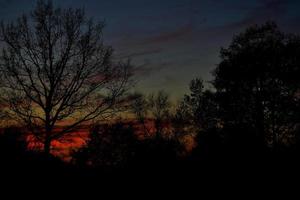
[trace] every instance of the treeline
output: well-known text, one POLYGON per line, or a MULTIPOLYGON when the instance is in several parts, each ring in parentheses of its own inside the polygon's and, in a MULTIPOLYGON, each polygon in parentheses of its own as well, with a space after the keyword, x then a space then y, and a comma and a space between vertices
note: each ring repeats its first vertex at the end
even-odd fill
POLYGON ((215 159, 224 160, 228 159, 235 162, 249 160, 258 162, 271 157, 292 157, 299 154, 300 114, 300 36, 291 34, 286 34, 280 31, 275 23, 269 22, 263 25, 250 27, 244 32, 234 37, 228 48, 222 48, 220 52, 221 61, 213 72, 214 80, 210 82, 214 89, 205 89, 204 82, 200 78, 192 80, 189 86, 190 90, 177 105, 173 106, 167 93, 160 91, 153 95, 133 94, 130 111, 135 117, 135 124, 125 124, 119 123, 106 127, 97 126, 92 131, 91 137, 87 145, 74 154, 75 163, 89 163, 93 165, 116 165, 134 160, 151 164, 173 164, 178 161, 186 160, 201 161, 207 161, 215 159), (187 139, 195 139, 195 143, 189 144, 187 139), (142 135, 142 139, 137 139, 137 135, 142 135))
POLYGON ((173 167, 196 168, 207 164, 244 162, 257 163, 280 158, 294 160, 299 156, 300 139, 300 36, 295 34, 287 34, 281 31, 274 22, 249 27, 243 32, 235 36, 227 48, 221 48, 220 55, 221 61, 213 72, 213 79, 210 83, 212 89, 207 89, 201 77, 190 81, 189 91, 175 106, 166 93, 162 91, 149 95, 139 93, 129 94, 129 90, 132 86, 133 71, 130 62, 112 62, 112 49, 102 44, 102 32, 103 24, 96 24, 85 18, 82 10, 54 9, 51 3, 39 2, 36 9, 31 16, 31 20, 37 25, 32 31, 25 17, 20 19, 17 24, 6 25, 2 23, 0 27, 0 39, 5 43, 1 56, 1 97, 4 117, 8 116, 21 122, 27 130, 7 129, 1 134, 0 154, 5 167, 25 165, 49 173, 49 169, 60 169, 80 171, 98 172, 102 169, 150 168, 173 167), (84 123, 89 123, 98 119, 107 120, 121 112, 127 112, 134 116, 134 120, 119 121, 115 123, 92 124, 87 144, 73 152, 71 161, 68 165, 51 156, 52 141, 61 139, 84 123), (43 146, 43 152, 29 152, 26 146, 28 132, 33 134, 43 146), (59 132, 55 132, 55 126, 68 122, 59 132))
POLYGON ((213 73, 215 79, 211 82, 213 89, 205 89, 204 82, 200 78, 192 80, 189 85, 190 91, 174 107, 167 93, 160 91, 149 96, 138 93, 132 94, 126 110, 134 116, 134 121, 124 122, 120 121, 113 124, 99 125, 95 124, 91 129, 87 145, 74 152, 72 163, 76 165, 94 167, 113 167, 124 166, 134 163, 135 165, 145 163, 152 165, 170 164, 189 159, 198 161, 211 158, 243 155, 246 160, 247 156, 259 156, 270 153, 275 154, 285 152, 295 153, 299 151, 300 78, 300 59, 300 38, 296 35, 288 35, 280 31, 275 23, 270 22, 263 25, 250 27, 244 32, 236 36, 228 48, 222 48, 220 53, 221 61, 213 73))

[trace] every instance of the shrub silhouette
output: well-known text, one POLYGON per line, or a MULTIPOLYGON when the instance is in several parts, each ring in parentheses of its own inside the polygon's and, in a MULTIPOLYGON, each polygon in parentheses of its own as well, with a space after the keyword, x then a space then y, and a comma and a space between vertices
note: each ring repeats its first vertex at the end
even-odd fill
POLYGON ((134 147, 137 140, 134 134, 133 128, 129 125, 126 125, 120 122, 118 123, 112 124, 96 125, 91 129, 89 138, 87 144, 83 147, 73 153, 73 162, 77 165, 83 166, 98 167, 124 167, 131 160, 134 155, 134 147))

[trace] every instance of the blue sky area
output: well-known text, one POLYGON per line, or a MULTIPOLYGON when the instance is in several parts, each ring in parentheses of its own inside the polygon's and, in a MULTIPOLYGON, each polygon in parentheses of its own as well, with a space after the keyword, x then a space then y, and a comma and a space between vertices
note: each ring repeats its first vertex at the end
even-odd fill
MULTIPOLYGON (((283 31, 296 33, 300 33, 300 1, 296 0, 201 0, 79 0, 67 0, 61 1, 55 0, 53 4, 65 7, 85 8, 87 15, 97 20, 105 20, 107 25, 104 31, 105 43, 112 45, 116 51, 115 58, 122 59, 131 58, 132 62, 141 69, 137 75, 139 82, 135 89, 144 92, 150 92, 162 89, 170 93, 172 97, 176 98, 187 92, 189 82, 192 78, 201 77, 207 81, 212 80, 211 72, 219 61, 218 54, 221 46, 226 46, 230 43, 232 36, 242 31, 248 26, 254 24, 260 24, 270 20, 276 21, 283 31)), ((34 8, 35 0, 0 0, 0 18, 4 20, 11 20, 23 13, 27 13, 34 8)))

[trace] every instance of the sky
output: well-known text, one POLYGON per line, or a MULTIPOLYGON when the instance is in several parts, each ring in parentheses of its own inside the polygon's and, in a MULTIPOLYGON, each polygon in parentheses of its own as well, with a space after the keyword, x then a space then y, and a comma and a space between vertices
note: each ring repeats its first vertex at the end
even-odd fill
MULTIPOLYGON (((294 0, 66 0, 62 1, 54 0, 54 5, 65 7, 84 8, 88 16, 100 21, 105 20, 104 39, 107 45, 112 45, 115 50, 115 58, 125 60, 129 58, 138 69, 136 75, 137 83, 134 90, 147 93, 163 90, 171 94, 171 97, 176 99, 188 92, 188 84, 192 78, 201 77, 208 82, 206 86, 210 87, 209 81, 213 78, 211 73, 219 61, 219 48, 228 46, 233 36, 239 33, 250 25, 263 23, 269 20, 275 21, 284 32, 300 33, 300 0, 294 0)), ((36 0, 0 0, 0 18, 4 20, 12 20, 24 13, 29 13, 34 7, 36 0)))

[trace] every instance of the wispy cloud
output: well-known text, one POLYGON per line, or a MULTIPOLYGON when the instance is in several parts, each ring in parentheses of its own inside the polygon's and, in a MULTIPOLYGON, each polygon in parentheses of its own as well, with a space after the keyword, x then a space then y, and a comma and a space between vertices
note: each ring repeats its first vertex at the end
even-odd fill
POLYGON ((16 3, 16 1, 14 0, 0 0, 0 5, 2 9, 5 8, 10 5, 14 3, 16 3))
POLYGON ((252 9, 240 20, 231 24, 228 24, 228 28, 235 28, 235 27, 239 28, 250 25, 251 24, 264 22, 268 20, 275 20, 275 21, 279 19, 287 13, 287 7, 290 2, 286 0, 259 0, 258 5, 252 9))
POLYGON ((175 64, 172 62, 155 62, 148 60, 150 59, 145 59, 143 64, 140 65, 135 68, 135 74, 140 76, 143 77, 148 76, 152 74, 161 72, 161 71, 166 69, 169 68, 175 64))
POLYGON ((162 52, 163 50, 163 48, 151 48, 153 49, 149 49, 139 50, 134 52, 126 53, 122 53, 117 56, 117 57, 121 59, 128 58, 133 58, 147 56, 155 54, 158 54, 162 52))
POLYGON ((190 24, 180 27, 177 28, 177 29, 169 31, 165 31, 149 37, 145 39, 140 43, 145 44, 162 43, 163 43, 180 39, 181 38, 187 36, 193 32, 193 26, 190 24))

